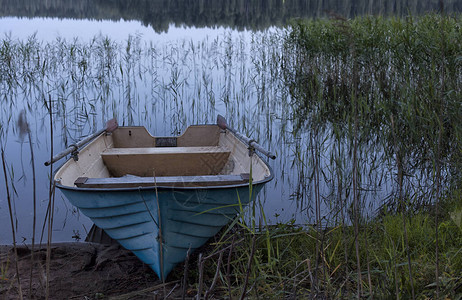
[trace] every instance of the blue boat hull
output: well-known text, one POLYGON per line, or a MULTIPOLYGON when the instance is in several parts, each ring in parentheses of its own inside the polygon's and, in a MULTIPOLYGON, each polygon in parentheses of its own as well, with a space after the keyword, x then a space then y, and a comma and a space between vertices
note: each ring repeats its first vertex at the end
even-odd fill
POLYGON ((192 253, 196 249, 204 244, 240 212, 241 208, 253 200, 265 183, 257 183, 252 186, 252 197, 249 197, 249 185, 200 188, 185 188, 161 187, 157 189, 151 188, 107 189, 74 188, 58 185, 68 200, 112 238, 117 241, 125 248, 131 251, 142 261, 150 266, 160 278, 165 278, 176 265, 184 261, 188 252, 192 253))

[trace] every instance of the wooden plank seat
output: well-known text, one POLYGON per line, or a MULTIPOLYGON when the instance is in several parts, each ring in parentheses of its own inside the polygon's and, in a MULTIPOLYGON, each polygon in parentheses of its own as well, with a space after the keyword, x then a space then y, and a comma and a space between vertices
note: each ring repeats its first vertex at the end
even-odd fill
POLYGON ((101 153, 102 158, 111 175, 115 177, 120 177, 129 174, 145 177, 158 176, 184 176, 207 175, 214 175, 219 174, 227 162, 231 152, 226 148, 218 146, 204 146, 200 147, 156 147, 134 148, 108 148, 101 153))
POLYGON ((74 183, 77 187, 86 188, 118 188, 141 187, 167 186, 178 187, 196 187, 217 186, 221 186, 239 184, 249 182, 249 174, 245 173, 238 175, 216 175, 194 176, 177 176, 155 177, 143 177, 127 175, 122 177, 98 178, 79 177, 74 183))

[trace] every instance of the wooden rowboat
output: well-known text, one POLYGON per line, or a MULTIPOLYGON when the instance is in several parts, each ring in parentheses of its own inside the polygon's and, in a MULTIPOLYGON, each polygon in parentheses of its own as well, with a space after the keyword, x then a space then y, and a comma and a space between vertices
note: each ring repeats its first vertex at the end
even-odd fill
POLYGON ((191 126, 179 137, 152 137, 144 127, 118 127, 114 121, 104 130, 85 140, 86 145, 77 152, 79 145, 70 148, 64 154, 74 153, 70 159, 56 171, 54 178, 56 185, 70 202, 115 240, 152 268, 163 280, 176 264, 184 261, 187 255, 205 243, 225 225, 236 216, 242 206, 252 201, 264 185, 273 178, 272 170, 261 157, 252 153, 257 149, 274 158, 272 154, 264 150, 257 144, 228 127, 223 117, 219 116, 217 125, 203 125, 191 126))

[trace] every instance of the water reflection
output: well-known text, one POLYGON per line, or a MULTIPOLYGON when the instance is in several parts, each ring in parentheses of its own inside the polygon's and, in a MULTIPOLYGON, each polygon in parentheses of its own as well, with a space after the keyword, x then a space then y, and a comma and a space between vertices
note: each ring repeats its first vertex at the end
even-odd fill
MULTIPOLYGON (((176 135, 192 124, 214 123, 217 114, 225 115, 231 126, 259 141, 264 146, 277 153, 278 159, 271 163, 276 176, 261 193, 258 201, 262 203, 266 217, 271 223, 293 221, 304 224, 314 222, 314 200, 320 200, 327 220, 346 219, 348 215, 338 216, 338 212, 347 212, 349 207, 330 207, 333 197, 350 197, 336 193, 337 189, 347 194, 348 188, 339 188, 336 182, 351 182, 351 165, 346 158, 342 174, 335 174, 336 170, 329 170, 329 162, 339 156, 347 157, 348 148, 337 145, 329 137, 296 130, 292 120, 293 106, 280 69, 284 29, 271 28, 256 32, 225 29, 169 29, 169 34, 127 34, 117 38, 100 35, 87 36, 83 39, 60 35, 42 38, 43 31, 17 39, 15 25, 6 30, 12 34, 3 38, 0 48, 1 144, 5 149, 10 181, 13 185, 14 210, 19 242, 30 242, 32 223, 32 178, 27 140, 22 140, 15 124, 21 110, 25 110, 30 126, 37 170, 38 228, 42 228, 47 209, 49 169, 42 165, 50 156, 50 128, 46 102, 51 95, 54 124, 54 151, 58 152, 88 134, 102 127, 106 120, 116 117, 121 125, 145 125, 152 134, 161 136, 176 135), (312 157, 320 157, 320 152, 323 159, 316 162, 312 157), (170 33, 175 30, 181 38, 170 33), (337 175, 343 180, 334 181, 337 175)), ((228 26, 238 28, 259 28, 284 23, 290 16, 314 17, 322 15, 330 3, 322 1, 265 1, 265 5, 237 1, 231 6, 219 2, 195 1, 193 7, 178 14, 172 6, 160 1, 142 2, 146 5, 123 9, 126 2, 79 2, 48 1, 20 3, 27 12, 16 10, 14 2, 0 0, 3 15, 30 16, 42 15, 58 17, 143 20, 160 32, 171 23, 184 24, 192 26, 228 26), (138 14, 152 11, 163 16, 152 15, 145 20, 138 14), (185 13, 194 13, 204 17, 200 20, 186 17, 185 13), (226 19, 234 14, 239 22, 226 19), (195 5, 205 12, 197 14, 195 5), (219 18, 224 8, 228 14, 219 18), (155 5, 163 8, 155 11, 155 5)), ((54 241, 69 241, 74 236, 84 236, 91 223, 57 194, 55 212, 54 241)), ((395 13, 404 7, 408 7, 411 1, 395 2, 394 6, 361 2, 350 3, 333 1, 339 8, 329 8, 345 15, 364 13, 395 13)), ((393 191, 386 184, 363 194, 363 203, 372 204, 371 211, 382 203, 393 191)), ((0 227, 9 228, 8 214, 2 175, 0 189, 0 227)), ((366 188, 370 182, 390 181, 391 175, 384 165, 360 184, 366 188)), ((2 230, 0 234, 0 243, 11 243, 10 230, 2 230)), ((412 2, 415 9, 426 8, 435 9, 435 3, 412 2)), ((68 21, 32 19, 37 24, 51 22, 55 28, 68 21)), ((83 22, 97 26, 102 24, 88 21, 74 21, 74 28, 83 22)), ((459 2, 455 1, 445 5, 457 11, 459 2)), ((146 30, 135 24, 136 32, 146 30)))
MULTIPOLYGON (((92 1, 88 0, 73 1, 45 0, 36 1, 30 0, 0 0, 0 16, 15 16, 32 18, 45 17, 103 20, 109 20, 118 21, 122 19, 127 21, 131 20, 140 21, 147 27, 151 27, 157 32, 166 32, 171 25, 193 27, 228 27, 240 30, 244 29, 261 30, 273 26, 280 26, 285 24, 292 18, 320 18, 332 13, 346 17, 369 14, 392 15, 417 15, 424 12, 441 10, 441 1, 396 0, 392 1, 357 0, 353 1, 335 0, 266 0, 250 1, 244 0, 232 1, 222 0, 180 1, 158 0, 117 1, 101 0, 92 1)), ((462 2, 458 0, 444 1, 444 11, 449 12, 460 12, 462 8, 462 2)))

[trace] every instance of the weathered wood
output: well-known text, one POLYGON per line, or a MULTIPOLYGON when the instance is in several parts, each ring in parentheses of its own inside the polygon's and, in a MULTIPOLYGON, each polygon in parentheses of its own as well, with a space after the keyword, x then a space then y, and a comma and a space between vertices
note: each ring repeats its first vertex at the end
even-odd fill
POLYGON ((137 126, 131 126, 127 127, 120 127, 115 131, 114 131, 112 135, 114 143, 114 147, 120 148, 135 147, 155 147, 155 138, 147 131, 145 127, 137 126))
POLYGON ((78 177, 76 181, 75 179, 74 185, 79 186, 77 187, 84 185, 88 179, 88 177, 78 177))
POLYGON ((121 127, 113 133, 114 144, 116 148, 139 147, 159 147, 172 146, 187 147, 210 146, 217 146, 220 134, 220 129, 218 126, 202 125, 189 126, 184 133, 177 137, 154 137, 143 127, 137 126, 121 127))
POLYGON ((79 177, 75 182, 75 186, 82 188, 117 188, 140 187, 168 186, 181 187, 196 187, 217 186, 221 186, 237 184, 241 184, 249 181, 249 174, 245 173, 240 175, 225 175, 203 176, 177 176, 155 177, 148 177, 128 176, 104 178, 95 178, 79 177))
POLYGON ((177 138, 177 146, 182 147, 187 147, 210 146, 217 146, 219 141, 220 133, 221 129, 217 126, 201 125, 197 125, 193 126, 189 126, 184 133, 177 138))
POLYGON ((207 175, 218 175, 225 165, 230 155, 231 151, 225 148, 216 146, 210 147, 160 147, 138 148, 109 148, 101 153, 104 162, 112 176, 119 177, 129 174, 139 176, 184 176, 207 175))

